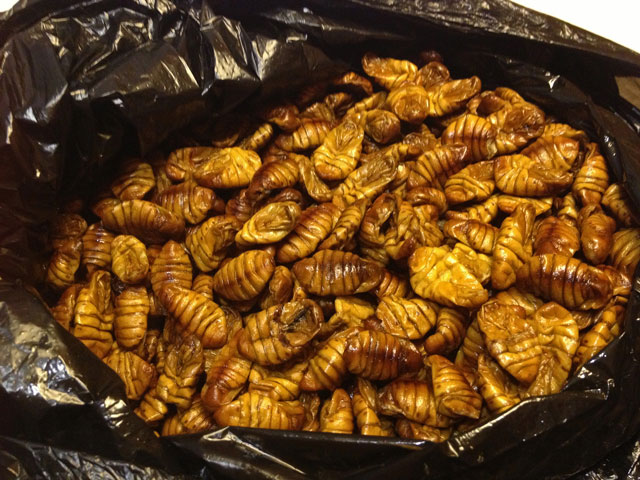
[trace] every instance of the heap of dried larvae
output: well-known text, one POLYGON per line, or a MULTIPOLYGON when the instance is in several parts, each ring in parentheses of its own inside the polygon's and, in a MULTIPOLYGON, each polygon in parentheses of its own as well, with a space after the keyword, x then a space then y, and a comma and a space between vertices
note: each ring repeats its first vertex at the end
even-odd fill
POLYGON ((220 119, 211 130, 207 143, 125 162, 115 180, 90 203, 91 226, 75 202, 51 226, 52 257, 47 272, 47 284, 62 293, 52 315, 121 377, 139 416, 165 436, 235 426, 401 437, 438 442, 530 397, 558 393, 571 375, 620 334, 633 273, 640 258, 640 228, 625 190, 611 181, 606 161, 584 132, 554 121, 509 87, 482 92, 480 78, 453 79, 435 52, 421 68, 412 62, 366 54, 362 60, 362 73, 351 72, 304 89, 297 96, 268 105, 251 117, 234 114, 220 119))

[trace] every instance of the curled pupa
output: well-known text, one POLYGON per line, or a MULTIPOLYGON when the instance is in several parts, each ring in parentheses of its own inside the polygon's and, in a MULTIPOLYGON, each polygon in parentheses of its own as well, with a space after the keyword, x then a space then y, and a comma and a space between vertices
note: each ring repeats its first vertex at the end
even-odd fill
POLYGON ((461 344, 464 338, 468 324, 468 315, 461 310, 444 307, 438 311, 436 321, 434 333, 430 335, 426 338, 424 343, 425 351, 431 355, 437 354, 444 355, 456 350, 461 344))
POLYGON ((638 225, 638 221, 636 216, 633 211, 633 205, 628 194, 622 185, 618 183, 614 183, 607 188, 602 198, 602 205, 608 209, 622 226, 627 227, 632 227, 638 225))
POLYGON ((535 198, 520 197, 516 196, 502 194, 493 196, 488 200, 496 199, 498 211, 499 210, 508 214, 512 214, 519 205, 524 204, 531 204, 535 209, 536 216, 539 216, 548 211, 552 208, 553 201, 553 197, 535 198))
POLYGON ((309 293, 320 296, 331 295, 349 295, 366 292, 374 288, 381 280, 383 273, 382 267, 377 263, 363 259, 353 253, 331 250, 321 250, 311 257, 297 262, 293 267, 292 271, 304 289, 309 293))
POLYGON ((351 399, 348 394, 344 389, 336 389, 330 398, 325 401, 320 412, 320 432, 343 434, 349 434, 353 433, 354 425, 354 419, 351 399))
POLYGON ((46 283, 55 289, 60 290, 65 289, 74 283, 75 275, 81 263, 83 242, 80 238, 69 238, 59 248, 55 250, 49 262, 46 278, 46 283))
POLYGON ((248 187, 248 196, 256 199, 268 194, 274 190, 295 186, 298 182, 300 175, 300 160, 298 155, 288 153, 276 160, 264 164, 256 171, 251 180, 248 187))
POLYGON ((171 284, 175 284, 187 289, 191 288, 192 284, 192 267, 187 253, 183 247, 178 243, 174 241, 168 241, 162 248, 160 252, 150 268, 150 280, 154 292, 157 296, 165 285, 171 284))
POLYGON ((581 337, 580 342, 572 361, 575 369, 578 369, 598 353, 612 341, 620 333, 620 329, 624 318, 624 308, 620 306, 614 306, 606 309, 603 313, 600 320, 588 331, 581 337))
POLYGON ((396 379, 381 388, 378 393, 378 405, 380 413, 393 416, 401 416, 411 421, 421 424, 444 429, 450 425, 451 420, 437 411, 433 389, 431 382, 412 379, 396 379))
POLYGON ((531 253, 530 239, 532 234, 535 211, 531 205, 520 205, 513 214, 504 220, 498 233, 493 253, 493 260, 491 270, 492 285, 494 289, 503 290, 514 284, 516 280, 516 272, 529 257, 531 253))
POLYGON ((556 253, 562 255, 570 257, 580 248, 579 232, 576 226, 563 218, 551 216, 542 220, 537 226, 535 233, 533 246, 535 255, 550 254, 556 253))
POLYGON ((342 180, 355 168, 362 148, 362 143, 364 132, 362 128, 355 122, 348 118, 328 133, 321 144, 313 153, 311 157, 315 170, 324 181, 342 180))
POLYGON ((598 269, 576 259, 555 254, 547 254, 545 255, 533 256, 517 271, 517 281, 518 287, 548 300, 556 301, 567 308, 585 310, 601 308, 608 302, 612 295, 612 285, 605 273, 598 269))
POLYGON ((469 201, 482 201, 487 199, 492 194, 495 187, 494 176, 494 161, 483 161, 467 166, 447 179, 444 185, 444 192, 448 203, 455 204, 463 203, 469 201))
POLYGON ((194 334, 201 342, 204 348, 216 348, 222 346, 227 340, 228 318, 232 314, 205 297, 195 292, 182 287, 176 284, 171 283, 163 286, 158 295, 159 300, 167 311, 177 322, 185 335, 194 334))
POLYGON ((150 191, 155 187, 155 179, 152 167, 147 163, 136 160, 132 160, 123 165, 116 179, 112 182, 111 187, 113 194, 121 200, 126 200, 141 199, 150 191))
POLYGON ((71 331, 78 296, 84 285, 78 283, 70 286, 63 292, 55 306, 51 308, 51 313, 55 320, 67 331, 71 331))
POLYGON ((308 367, 303 376, 300 383, 301 389, 306 391, 329 390, 334 390, 341 385, 348 372, 344 355, 347 345, 349 337, 355 334, 359 330, 351 328, 334 334, 319 346, 314 356, 309 359, 308 367))
POLYGON ((229 300, 236 301, 243 301, 256 298, 268 283, 275 269, 275 262, 273 256, 266 252, 259 250, 250 250, 234 258, 220 268, 213 277, 213 289, 220 295, 229 300))
POLYGON ((209 159, 198 166, 194 172, 194 178, 197 183, 205 187, 225 189, 230 188, 246 187, 250 182, 253 176, 262 164, 261 160, 258 154, 250 150, 246 150, 238 147, 231 147, 222 149, 214 153, 209 159))
POLYGON ((389 333, 396 336, 413 340, 422 338, 431 330, 436 323, 437 314, 435 305, 425 300, 417 298, 407 299, 391 296, 381 298, 376 310, 376 317, 381 321, 385 332, 389 333))
POLYGON ((51 223, 49 234, 50 243, 54 250, 60 248, 67 240, 72 239, 82 238, 88 227, 87 222, 80 215, 72 213, 62 213, 57 215, 51 223))
POLYGON ((418 69, 416 65, 406 60, 402 60, 380 57, 368 51, 362 58, 362 65, 364 72, 375 80, 379 84, 388 90, 392 90, 406 82, 411 83, 416 76, 418 69))
POLYGON ((269 122, 259 125, 255 131, 240 141, 238 145, 239 147, 247 150, 258 151, 262 149, 270 141, 274 134, 274 128, 269 122))
POLYGON ((140 399, 149 386, 155 374, 154 367, 134 353, 130 351, 122 351, 116 350, 109 354, 103 361, 120 376, 125 385, 127 398, 134 400, 140 399))
POLYGON ((521 151, 521 154, 527 156, 544 167, 551 169, 556 169, 568 171, 572 168, 578 156, 580 149, 579 142, 570 138, 561 136, 549 137, 543 136, 521 151))
POLYGON ((287 151, 297 152, 317 147, 322 143, 329 132, 333 127, 332 122, 327 120, 305 120, 296 129, 289 134, 282 134, 275 139, 275 145, 287 151))
POLYGON ((616 224, 615 220, 605 214, 600 206, 591 204, 581 209, 579 214, 580 236, 580 241, 584 255, 588 261, 595 265, 597 265, 604 262, 609 254, 613 243, 613 235, 616 230, 616 224))
POLYGON ((112 335, 114 315, 111 294, 111 277, 108 271, 97 270, 90 274, 88 284, 79 291, 76 303, 74 319, 73 335, 81 341, 99 358, 104 358, 111 348, 113 341, 112 335))
POLYGON ((149 263, 144 244, 135 237, 130 235, 119 235, 113 239, 111 246, 111 268, 114 274, 123 282, 129 284, 134 284, 139 283, 146 278, 149 268, 149 263))
POLYGON ((144 339, 147 329, 147 317, 150 309, 148 294, 145 287, 139 286, 137 287, 128 287, 115 298, 115 307, 114 332, 118 344, 124 348, 132 348, 136 346, 144 339))
POLYGON ((261 365, 278 365, 285 362, 300 352, 313 337, 318 333, 323 317, 320 307, 313 301, 306 299, 274 306, 245 318, 245 328, 241 331, 238 342, 238 349, 243 356, 261 365))
POLYGON ((189 147, 176 150, 169 155, 166 162, 165 171, 168 178, 174 181, 179 182, 192 179, 195 171, 198 166, 207 161, 219 151, 219 148, 207 147, 189 147))
POLYGON ((483 335, 488 350, 492 357, 496 359, 501 366, 522 383, 530 384, 535 378, 542 359, 542 351, 537 334, 532 324, 526 320, 525 311, 522 307, 515 305, 505 305, 495 302, 490 302, 482 306, 478 314, 478 325, 483 335))
POLYGON ((328 249, 343 250, 353 238, 358 230, 363 219, 368 202, 366 199, 362 199, 345 208, 341 213, 333 229, 327 238, 318 245, 318 250, 328 249))
POLYGON ((395 430, 400 437, 417 440, 423 440, 436 443, 439 443, 447 441, 451 433, 451 429, 433 427, 401 418, 396 421, 395 430))
POLYGON ((467 155, 475 161, 490 159, 497 154, 496 138, 497 134, 497 129, 488 121, 480 117, 470 114, 466 114, 459 118, 445 129, 441 137, 442 144, 446 146, 460 144, 468 146, 467 155))
POLYGON ((422 366, 421 356, 417 349, 407 340, 395 337, 387 333, 378 331, 364 330, 350 337, 348 341, 344 356, 348 371, 354 374, 370 380, 386 380, 398 377, 400 375, 417 371, 422 366))
POLYGON ((587 150, 584 161, 573 182, 572 191, 574 195, 584 205, 600 203, 602 196, 605 192, 609 184, 609 175, 606 161, 600 152, 597 144, 592 143, 587 146, 587 150))
POLYGON ((488 355, 481 354, 478 359, 478 364, 477 373, 479 390, 487 405, 491 412, 502 413, 520 402, 517 385, 508 376, 488 355))
POLYGON ((423 122, 429 113, 429 100, 427 92, 422 86, 416 85, 405 85, 392 89, 387 97, 387 107, 401 120, 413 124, 419 124, 423 122))
POLYGON ((195 224, 199 223, 205 219, 208 213, 213 207, 216 200, 216 196, 212 190, 208 188, 200 186, 192 181, 187 181, 169 187, 159 194, 155 196, 154 201, 160 205, 191 224, 195 224))
POLYGON ((299 401, 278 401, 257 392, 247 392, 228 404, 221 406, 213 415, 216 423, 221 426, 233 426, 287 430, 300 430, 305 420, 305 409, 299 401))
POLYGON ((408 189, 411 189, 422 186, 443 188, 446 182, 447 178, 463 169, 467 164, 467 147, 462 145, 438 146, 426 151, 416 159, 415 165, 411 168, 407 182, 408 189))
POLYGON ((203 370, 203 356, 202 343, 193 335, 189 335, 177 343, 169 345, 166 354, 165 360, 156 385, 156 391, 159 398, 166 403, 174 404, 180 408, 185 409, 191 405, 196 389, 196 384, 203 370))
POLYGON ((431 368, 432 380, 434 395, 437 409, 439 413, 454 418, 465 417, 475 419, 479 418, 482 405, 482 398, 470 385, 461 369, 445 358, 439 355, 432 355, 428 357, 427 361, 431 368))
POLYGON ((453 80, 434 85, 428 88, 426 92, 427 102, 427 116, 441 117, 451 113, 463 107, 466 102, 480 91, 481 87, 481 81, 476 75, 469 78, 453 80))
POLYGON ((288 201, 271 203, 259 210, 245 223, 240 231, 236 234, 235 239, 237 245, 244 246, 248 246, 258 244, 269 244, 277 242, 281 240, 285 237, 294 229, 301 214, 301 209, 296 203, 288 201))
POLYGON ((466 219, 452 219, 445 222, 443 229, 444 233, 449 237, 453 238, 481 253, 488 254, 492 254, 498 235, 499 229, 487 223, 478 220, 466 219))
POLYGON ((97 269, 104 269, 111 265, 111 243, 114 239, 114 235, 104 228, 101 221, 90 226, 86 231, 82 237, 82 245, 83 243, 81 263, 86 268, 89 273, 97 269))
POLYGON ((613 236, 613 244, 609 256, 612 266, 629 277, 633 277, 637 265, 640 260, 640 228, 625 228, 617 231, 613 236))
POLYGON ((243 227, 242 222, 235 217, 230 215, 222 215, 210 218, 187 233, 185 243, 190 252, 196 266, 203 272, 209 272, 219 267, 223 260, 227 254, 227 247, 233 244, 236 234, 243 227))
POLYGON ((546 167, 523 155, 517 154, 508 156, 503 156, 496 158, 495 163, 494 177, 498 188, 503 192, 510 195, 533 197, 557 196, 569 187, 573 180, 572 174, 563 170, 546 167))
POLYGON ((132 235, 147 243, 162 243, 166 240, 180 238, 184 232, 185 225, 182 219, 168 210, 156 204, 143 200, 130 200, 114 204, 104 209, 100 213, 103 225, 108 229, 121 233, 132 235))

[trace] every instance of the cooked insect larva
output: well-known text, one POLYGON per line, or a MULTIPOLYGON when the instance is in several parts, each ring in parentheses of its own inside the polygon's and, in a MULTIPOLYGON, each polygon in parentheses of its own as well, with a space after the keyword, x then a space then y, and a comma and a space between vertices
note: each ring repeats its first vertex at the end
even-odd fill
POLYGON ((230 215, 223 215, 210 218, 193 229, 188 232, 185 241, 186 245, 190 252, 196 266, 203 272, 209 272, 219 267, 226 256, 228 247, 233 244, 236 234, 242 228, 243 223, 235 217, 230 215))
POLYGON ((321 409, 320 414, 320 432, 343 434, 349 434, 353 433, 354 425, 354 418, 351 399, 346 391, 342 389, 336 389, 330 398, 326 400, 321 409))
POLYGON ((453 418, 464 417, 475 419, 479 418, 482 405, 482 397, 474 391, 467 381, 462 371, 447 359, 439 355, 432 355, 427 358, 427 363, 431 366, 432 380, 436 407, 439 413, 453 418))
POLYGON ((70 286, 74 283, 75 275, 81 263, 83 242, 80 238, 68 238, 59 248, 55 250, 50 260, 47 271, 46 281, 48 285, 58 290, 63 290, 70 286))
POLYGON ((135 237, 130 235, 119 235, 113 239, 111 246, 111 258, 112 260, 111 269, 116 276, 123 282, 129 284, 135 284, 139 283, 146 278, 149 270, 149 262, 144 244, 135 237))
POLYGON ((593 357, 612 341, 619 333, 624 317, 624 308, 620 306, 608 307, 604 312, 600 320, 587 332, 582 337, 573 359, 574 369, 578 369, 593 357))
POLYGON ((416 372, 421 366, 421 356, 417 349, 408 341, 383 332, 365 330, 349 337, 344 355, 348 371, 363 378, 373 380, 386 380, 395 378, 404 373, 416 372))
POLYGON ((179 149, 171 153, 167 159, 165 170, 168 177, 172 180, 178 182, 193 179, 193 174, 199 165, 206 162, 221 149, 217 148, 209 147, 188 147, 179 149))
POLYGON ((401 132, 401 123, 399 118, 393 113, 389 111, 376 108, 368 111, 364 115, 364 132, 376 142, 385 145, 399 137, 401 132))
POLYGON ((632 227, 638 225, 637 217, 632 210, 632 205, 631 200, 628 195, 623 186, 617 183, 609 185, 602 198, 602 205, 606 207, 614 216, 621 225, 625 227, 632 227))
POLYGON ((195 398, 189 408, 183 411, 179 411, 179 416, 180 422, 188 433, 195 433, 212 429, 215 425, 215 424, 209 412, 205 409, 203 404, 199 398, 195 398))
POLYGON ((159 205, 143 200, 130 200, 118 203, 102 210, 100 214, 103 224, 106 228, 120 233, 132 235, 147 243, 162 243, 168 239, 175 239, 180 237, 184 232, 185 225, 182 219, 159 205))
POLYGON ((385 270, 383 274, 382 279, 378 285, 371 291, 376 297, 380 298, 391 295, 403 298, 409 298, 412 294, 411 287, 408 280, 393 273, 387 270, 385 270))
POLYGON ((128 287, 115 298, 115 310, 114 331, 116 339, 119 345, 124 348, 132 348, 136 346, 144 339, 147 329, 147 316, 149 312, 149 298, 145 287, 140 286, 138 287, 128 287))
POLYGON ((168 411, 168 408, 165 402, 161 400, 158 396, 154 385, 151 385, 150 387, 144 395, 139 406, 133 411, 146 423, 150 425, 155 424, 164 418, 168 411))
POLYGON ((443 188, 446 183, 447 178, 463 169, 469 163, 466 159, 468 148, 457 144, 449 146, 438 146, 426 151, 418 157, 415 164, 410 171, 407 181, 407 187, 411 189, 422 186, 443 188))
POLYGON ((252 198, 258 198, 269 193, 274 190, 295 186, 298 182, 300 175, 300 167, 299 156, 287 153, 284 157, 264 164, 256 171, 251 180, 248 189, 248 195, 252 198))
POLYGON ((237 245, 242 246, 247 246, 257 244, 269 244, 277 242, 287 236, 294 228, 302 212, 300 208, 296 203, 288 201, 271 203, 259 210, 245 223, 240 231, 236 234, 235 239, 237 245))
POLYGON ((431 86, 427 90, 427 112, 428 116, 442 117, 455 111, 464 106, 464 103, 479 92, 481 87, 481 82, 477 75, 469 78, 450 81, 431 86))
POLYGON ((491 195, 495 187, 494 176, 494 161, 483 161, 468 166, 448 178, 444 185, 444 190, 448 204, 457 204, 469 201, 484 201, 491 195))
POLYGON ((274 130, 270 123, 264 123, 258 127, 258 129, 248 136, 241 141, 238 146, 241 148, 248 150, 257 151, 261 150, 271 139, 274 133, 274 130))
POLYGON ((302 183, 306 191, 311 198, 318 202, 327 202, 331 201, 333 194, 331 190, 319 177, 310 159, 306 157, 300 156, 302 157, 299 162, 301 184, 302 183))
POLYGON ((533 256, 517 271, 517 279, 518 287, 548 300, 556 301, 567 308, 585 310, 601 308, 608 302, 612 295, 612 285, 607 276, 600 270, 576 259, 555 254, 547 254, 545 255, 533 256))
POLYGON ((300 430, 305 420, 305 409, 299 401, 286 402, 273 400, 272 398, 256 392, 248 392, 241 395, 235 400, 217 409, 213 415, 216 423, 221 426, 233 426, 290 430, 300 430))
POLYGON ((493 301, 482 306, 478 314, 478 325, 483 335, 488 350, 492 357, 508 372, 521 382, 529 385, 535 378, 542 359, 542 351, 537 334, 531 323, 526 320, 525 311, 522 307, 515 305, 504 305, 493 301))
POLYGON ((476 316, 469 326, 465 335, 461 346, 456 357, 456 364, 462 365, 471 368, 476 369, 479 355, 487 353, 485 342, 482 334, 480 330, 476 316))
POLYGON ((448 247, 421 247, 414 252, 409 259, 409 269, 411 286, 416 293, 422 297, 450 307, 460 306, 470 308, 476 308, 483 304, 488 298, 488 293, 482 285, 482 281, 489 277, 490 267, 490 259, 484 255, 479 254, 462 244, 458 243, 453 250, 448 247))
POLYGON ((584 207, 580 210, 578 221, 580 226, 580 240, 583 252, 587 260, 593 264, 597 265, 604 262, 609 254, 613 244, 613 236, 616 229, 616 224, 615 220, 604 213, 599 205, 595 204, 591 204, 584 207))
POLYGON ((294 264, 292 271, 305 291, 314 295, 324 296, 329 295, 350 295, 367 292, 375 287, 380 283, 383 273, 383 268, 375 262, 363 259, 352 253, 332 250, 321 250, 309 258, 301 260, 294 264))
POLYGON ((60 297, 56 305, 50 310, 55 320, 67 331, 71 331, 78 296, 81 290, 85 286, 82 284, 73 284, 64 291, 60 297))
POLYGON ((340 217, 340 209, 331 203, 325 203, 307 208, 300 216, 298 222, 293 230, 284 240, 278 249, 276 256, 278 262, 285 263, 289 263, 305 257, 315 251, 319 243, 325 239, 333 229, 340 217))
POLYGON ((325 120, 308 120, 302 122, 299 127, 289 134, 282 134, 276 138, 275 145, 287 151, 297 152, 320 146, 333 126, 331 121, 325 120))
POLYGON ((209 300, 213 300, 213 276, 203 273, 199 273, 193 280, 192 286, 192 290, 204 296, 209 300))
POLYGON ((479 390, 487 405, 490 411, 500 414, 519 403, 518 388, 514 383, 496 363, 487 355, 481 354, 478 359, 478 366, 477 370, 479 390))
POLYGON ((362 142, 364 135, 363 128, 351 120, 347 119, 332 130, 327 134, 322 143, 313 153, 311 157, 315 170, 322 179, 326 181, 342 180, 355 169, 362 147, 362 142))
POLYGON ((436 322, 436 310, 430 302, 417 298, 411 299, 407 299, 391 296, 381 298, 376 311, 376 316, 382 323, 385 332, 389 333, 396 336, 413 340, 422 338, 432 329, 436 322))
POLYGON ((530 238, 532 233, 535 216, 535 209, 530 205, 525 204, 517 207, 513 214, 504 220, 498 233, 493 253, 493 260, 491 268, 491 279, 493 289, 503 290, 514 284, 516 280, 516 273, 523 263, 527 261, 531 253, 531 247, 530 238))
POLYGON ((201 342, 193 335, 189 335, 176 344, 171 344, 167 350, 164 364, 159 376, 156 388, 157 396, 166 403, 174 404, 184 410, 191 405, 197 382, 203 368, 204 357, 201 342))
POLYGON ((400 437, 427 441, 437 443, 445 442, 449 437, 451 433, 450 429, 443 429, 429 426, 401 418, 396 421, 395 430, 400 437))
POLYGON ((489 198, 490 201, 493 198, 497 198, 497 206, 500 211, 510 214, 513 213, 518 206, 524 203, 532 205, 535 209, 537 217, 538 216, 548 211, 552 208, 553 201, 553 197, 537 198, 527 198, 501 194, 489 198))
POLYGON ((488 254, 492 254, 498 235, 499 229, 489 224, 476 220, 453 219, 447 221, 444 225, 443 230, 446 235, 459 241, 477 251, 481 253, 488 254))
POLYGON ((573 180, 572 174, 561 169, 548 168, 521 154, 496 157, 494 175, 497 188, 508 195, 535 197, 555 196, 567 189, 571 184, 573 180))
POLYGON ((429 113, 429 100, 427 91, 422 86, 416 85, 403 85, 390 91, 387 97, 387 107, 392 112, 401 120, 413 124, 419 124, 423 122, 429 113))
POLYGON ((613 244, 609 256, 612 263, 613 267, 631 278, 634 276, 637 264, 640 260, 640 228, 626 228, 618 231, 613 235, 613 244))
POLYGON ((506 305, 518 305, 524 309, 527 317, 533 316, 539 307, 543 306, 543 302, 541 299, 530 293, 525 293, 515 287, 512 287, 507 290, 499 292, 494 297, 497 302, 506 305))
POLYGON ((362 57, 362 67, 365 73, 371 77, 379 84, 388 90, 395 88, 406 82, 409 83, 413 81, 417 73, 418 69, 416 65, 408 61, 381 57, 369 52, 362 57))
POLYGON ((169 283, 161 287, 158 297, 164 307, 177 321, 184 334, 195 334, 205 348, 216 348, 221 346, 227 341, 228 323, 228 313, 212 301, 201 295, 185 288, 175 283, 169 283))
POLYGON ((185 250, 181 245, 174 241, 168 241, 162 248, 160 252, 150 268, 150 281, 154 292, 158 297, 162 289, 169 284, 174 284, 187 289, 190 289, 192 285, 192 267, 188 256, 185 250))
POLYGON ((496 142, 497 154, 502 155, 513 153, 533 139, 540 136, 544 130, 545 115, 539 108, 528 102, 517 102, 510 105, 505 105, 487 116, 487 120, 491 122, 497 129, 496 142))
POLYGON ((458 348, 461 344, 465 335, 468 324, 468 316, 460 310, 443 307, 438 312, 436 320, 436 328, 434 333, 425 339, 424 346, 426 353, 432 355, 436 354, 441 355, 447 354, 458 348))
POLYGON ((251 250, 243 253, 222 266, 216 273, 213 278, 213 289, 220 295, 227 299, 235 301, 243 301, 255 298, 260 294, 269 281, 275 269, 275 262, 273 256, 266 252, 261 250, 251 250))
POLYGON ((307 299, 274 306, 245 318, 245 327, 239 335, 238 348, 243 356, 261 365, 278 365, 285 362, 302 351, 308 342, 318 333, 323 317, 322 311, 318 304, 307 299))
POLYGON ((112 182, 111 187, 113 194, 121 200, 125 200, 142 199, 147 193, 153 189, 156 183, 152 167, 147 163, 135 160, 125 163, 118 177, 112 182))
POLYGON ((82 242, 83 246, 81 263, 87 270, 90 273, 97 269, 103 269, 111 265, 111 245, 114 235, 103 227, 102 222, 98 222, 90 226, 82 237, 82 242))
POLYGON ((451 422, 450 418, 441 414, 437 411, 433 389, 431 382, 406 379, 396 379, 381 388, 378 394, 378 405, 380 413, 393 416, 401 416, 413 422, 438 428, 447 428, 451 422))
POLYGON ((571 169, 578 156, 580 148, 579 142, 570 138, 562 136, 555 136, 553 137, 543 136, 521 151, 521 154, 530 158, 544 167, 550 169, 557 169, 567 171, 571 169))
POLYGON ((194 172, 194 178, 197 183, 205 187, 226 189, 230 188, 245 187, 250 183, 252 177, 262 164, 259 155, 251 150, 247 150, 237 147, 223 148, 211 155, 208 160, 197 167, 194 172))
POLYGON ((155 202, 191 224, 195 224, 199 223, 205 219, 209 211, 213 208, 216 198, 215 193, 211 189, 200 186, 193 181, 187 181, 169 187, 161 193, 155 196, 155 202))
POLYGON ((67 240, 72 239, 82 238, 88 227, 86 220, 77 214, 70 213, 57 214, 50 227, 49 239, 54 250, 60 248, 67 240))
POLYGON ((139 400, 149 386, 155 373, 153 366, 148 363, 133 352, 116 350, 111 352, 104 360, 107 365, 118 374, 125 384, 127 398, 134 400, 139 400))
POLYGON ((96 270, 90 275, 88 284, 79 291, 76 303, 74 319, 73 335, 83 343, 99 358, 104 358, 111 348, 113 343, 112 333, 114 316, 111 294, 111 277, 108 271, 96 270))
POLYGON ((571 257, 580 249, 579 229, 571 222, 559 217, 550 216, 542 220, 537 226, 533 246, 535 255, 552 254, 559 254, 564 256, 571 257))
POLYGON ((358 430, 361 435, 370 436, 392 436, 392 431, 384 426, 384 424, 378 416, 374 407, 368 401, 365 396, 358 392, 354 392, 352 400, 353 414, 356 420, 356 425, 358 430))
POLYGON ((252 362, 244 358, 237 353, 237 334, 230 342, 230 343, 221 348, 225 351, 220 353, 207 370, 207 379, 201 393, 202 402, 207 409, 214 411, 220 407, 233 401, 245 385, 249 377, 252 362))
POLYGON ((490 159, 497 154, 496 138, 497 134, 497 129, 488 121, 480 117, 470 114, 466 114, 459 118, 454 122, 448 126, 442 134, 441 141, 443 145, 451 145, 460 144, 465 145, 468 149, 466 153, 471 160, 478 161, 490 159))
POLYGON ((588 145, 584 161, 574 180, 572 190, 575 197, 579 199, 583 206, 590 204, 596 204, 600 202, 605 191, 609 183, 609 175, 606 161, 600 152, 597 144, 593 143, 588 145))
POLYGON ((345 247, 353 239, 359 228, 363 219, 368 202, 367 199, 363 198, 350 205, 342 211, 333 229, 327 238, 318 245, 318 250, 329 249, 340 250, 345 247))
POLYGON ((330 390, 335 390, 342 382, 347 372, 347 367, 344 359, 344 355, 349 337, 358 331, 352 328, 347 330, 334 334, 319 347, 316 354, 309 361, 308 368, 304 374, 300 383, 300 388, 305 391, 330 390))
POLYGON ((462 210, 450 210, 446 212, 445 217, 449 219, 476 220, 486 223, 491 223, 498 213, 499 198, 503 196, 494 195, 485 200, 482 204, 473 205, 462 210))

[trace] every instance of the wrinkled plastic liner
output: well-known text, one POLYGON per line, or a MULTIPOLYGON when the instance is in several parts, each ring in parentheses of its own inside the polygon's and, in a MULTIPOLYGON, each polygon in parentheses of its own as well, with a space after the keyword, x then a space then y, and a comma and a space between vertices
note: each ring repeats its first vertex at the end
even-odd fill
POLYGON ((560 394, 528 400, 441 444, 395 439, 229 428, 203 434, 158 438, 131 410, 119 377, 53 320, 31 286, 41 280, 46 224, 66 197, 91 190, 124 156, 145 154, 157 146, 178 146, 193 124, 235 108, 251 109, 257 103, 358 64, 365 50, 413 59, 421 49, 437 49, 456 77, 479 75, 485 89, 505 84, 553 115, 596 138, 617 181, 622 181, 638 206, 640 199, 640 113, 618 95, 614 76, 640 73, 640 55, 580 29, 504 1, 363 0, 282 2, 230 1, 84 1, 23 0, 0 19, 0 345, 0 477, 5 478, 250 478, 453 478, 521 479, 558 478, 594 479, 638 477, 640 450, 640 296, 637 277, 627 310, 624 333, 581 370, 560 394))

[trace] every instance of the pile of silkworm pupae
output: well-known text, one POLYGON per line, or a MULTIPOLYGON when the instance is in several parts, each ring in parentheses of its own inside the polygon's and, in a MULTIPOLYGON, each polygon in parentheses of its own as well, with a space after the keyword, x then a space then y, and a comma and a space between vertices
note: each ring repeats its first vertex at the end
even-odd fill
POLYGON ((198 432, 225 426, 237 426, 400 437, 440 442, 530 397, 557 393, 577 370, 620 334, 633 274, 640 257, 640 229, 626 191, 611 180, 605 159, 584 132, 556 121, 508 87, 482 91, 480 78, 453 79, 437 53, 425 52, 421 68, 412 62, 366 54, 362 59, 362 73, 351 72, 307 87, 291 98, 275 101, 250 115, 231 113, 210 123, 206 142, 123 162, 117 175, 89 202, 69 201, 50 225, 51 256, 44 287, 62 295, 51 309, 54 318, 119 375, 138 416, 163 435, 198 432))

